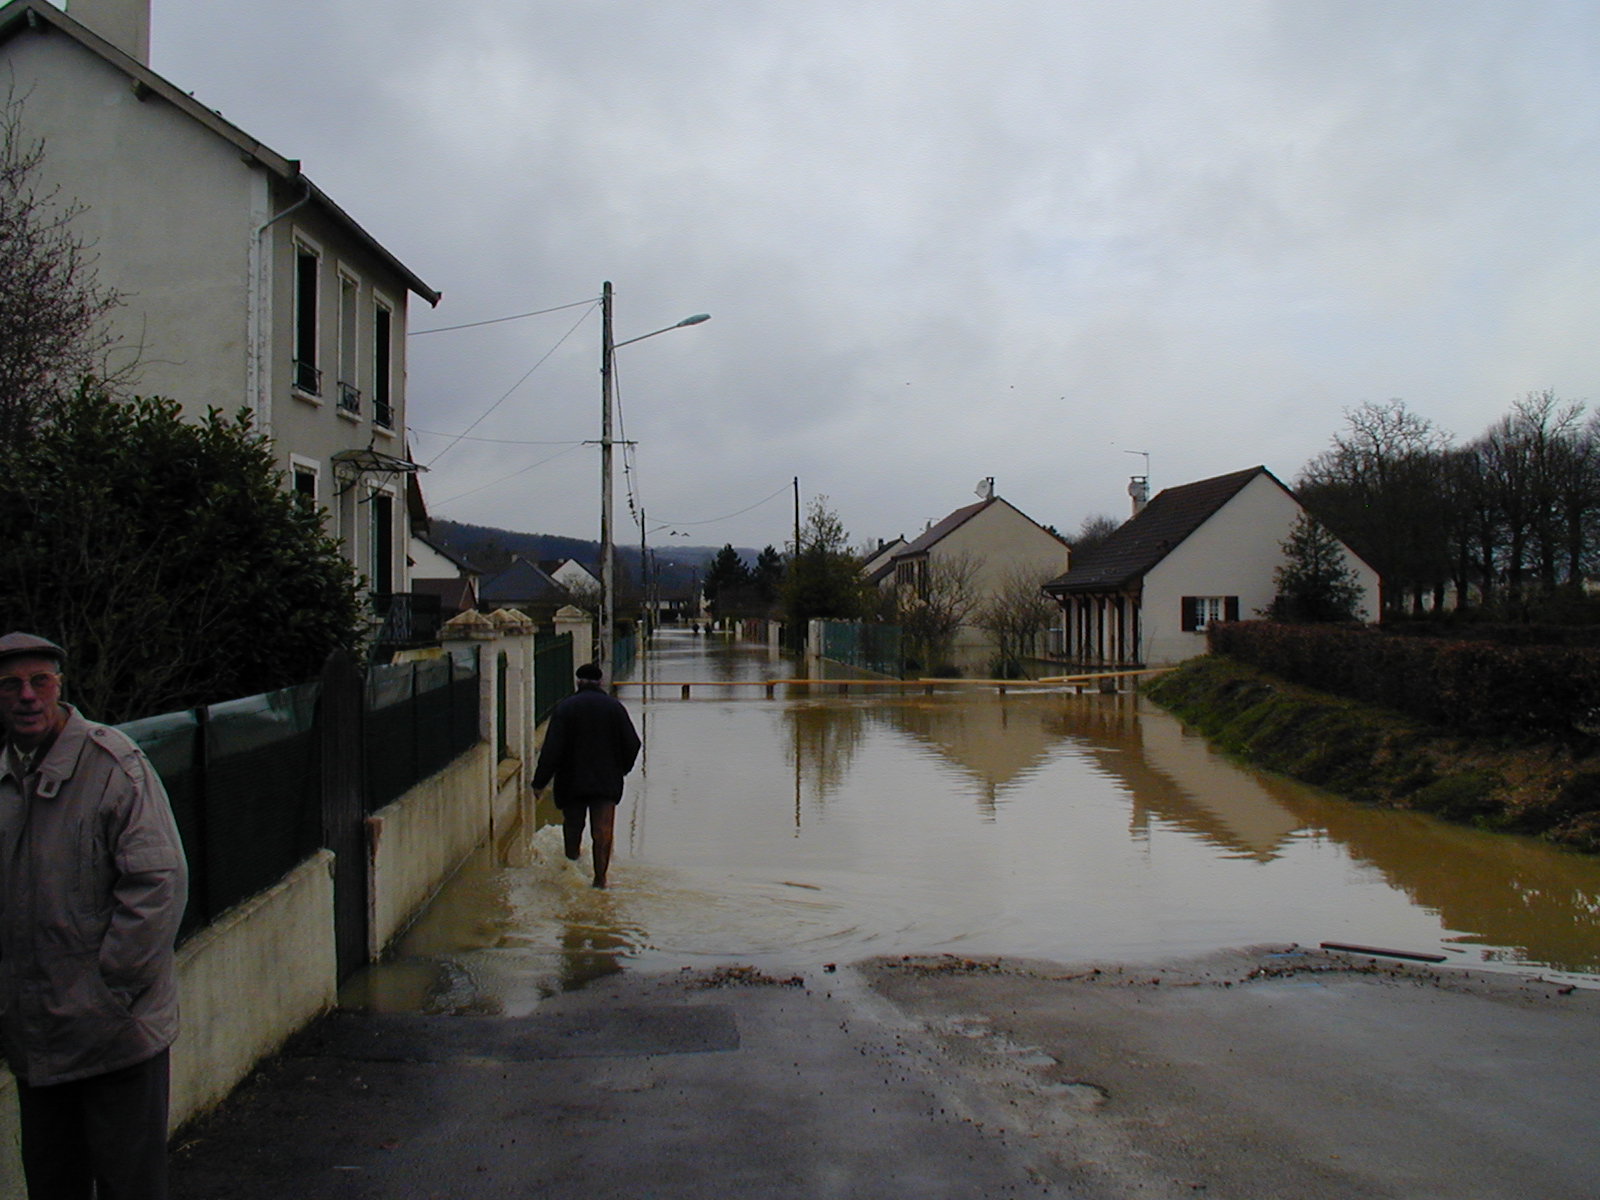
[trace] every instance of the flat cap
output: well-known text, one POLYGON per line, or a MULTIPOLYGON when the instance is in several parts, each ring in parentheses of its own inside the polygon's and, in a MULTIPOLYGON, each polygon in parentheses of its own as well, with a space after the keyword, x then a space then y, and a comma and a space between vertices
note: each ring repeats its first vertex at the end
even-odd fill
POLYGON ((597 664, 590 662, 577 667, 575 674, 578 679, 597 681, 603 678, 602 670, 597 664))
POLYGON ((0 660, 23 655, 41 656, 54 658, 60 666, 66 662, 66 653, 61 647, 46 639, 26 632, 16 631, 0 637, 0 660))

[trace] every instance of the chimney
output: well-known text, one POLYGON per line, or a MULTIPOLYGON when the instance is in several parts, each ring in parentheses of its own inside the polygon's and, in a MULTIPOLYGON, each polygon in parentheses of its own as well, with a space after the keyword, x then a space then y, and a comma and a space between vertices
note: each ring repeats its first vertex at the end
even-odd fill
POLYGON ((150 58, 150 18, 151 0, 66 0, 66 10, 69 16, 143 65, 148 67, 150 58))
POLYGON ((1147 504, 1149 495, 1149 484, 1147 476, 1132 476, 1128 488, 1128 493, 1132 500, 1132 515, 1137 516, 1147 504))

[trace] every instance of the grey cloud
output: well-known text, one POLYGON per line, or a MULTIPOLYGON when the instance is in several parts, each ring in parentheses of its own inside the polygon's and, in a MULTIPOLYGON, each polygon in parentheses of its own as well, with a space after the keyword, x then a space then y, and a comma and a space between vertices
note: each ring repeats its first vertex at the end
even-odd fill
MULTIPOLYGON (((827 492, 858 536, 908 532, 968 499, 973 479, 989 474, 1033 516, 1071 530, 1090 511, 1122 512, 1130 448, 1151 450, 1158 487, 1263 461, 1287 477, 1326 443, 1348 405, 1398 395, 1441 423, 1471 435, 1530 387, 1592 394, 1597 144, 1596 14, 1586 6, 1483 3, 989 3, 559 3, 156 0, 156 68, 291 157, 447 298, 415 323, 449 324, 596 296, 604 278, 617 283, 619 337, 709 310, 715 321, 623 352, 624 406, 647 508, 686 520, 728 513, 801 476, 807 493, 827 492)), ((413 343, 412 420, 423 429, 464 428, 548 350, 577 313, 413 343)), ((597 331, 593 318, 477 431, 484 436, 581 440, 598 435, 597 331)), ((466 519, 584 534, 596 525, 594 450, 581 449, 439 511, 466 519)), ((558 448, 476 444, 443 457, 426 485, 440 501, 539 460, 558 448)), ((790 519, 781 501, 704 532, 706 541, 781 542, 790 519)))

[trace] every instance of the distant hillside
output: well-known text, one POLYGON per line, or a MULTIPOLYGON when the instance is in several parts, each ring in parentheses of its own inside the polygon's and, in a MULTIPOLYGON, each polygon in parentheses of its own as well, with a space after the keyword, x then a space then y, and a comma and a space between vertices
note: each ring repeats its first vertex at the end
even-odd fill
MULTIPOLYGON (((501 568, 514 554, 533 561, 574 559, 598 574, 599 542, 554 535, 513 531, 434 518, 431 522, 432 536, 457 554, 488 573, 501 568)), ((704 574, 706 567, 721 548, 674 545, 649 548, 663 593, 687 592, 704 574)), ((639 578, 640 548, 636 545, 618 544, 614 553, 618 571, 629 579, 639 578)), ((759 551, 736 548, 749 564, 753 565, 759 551)))

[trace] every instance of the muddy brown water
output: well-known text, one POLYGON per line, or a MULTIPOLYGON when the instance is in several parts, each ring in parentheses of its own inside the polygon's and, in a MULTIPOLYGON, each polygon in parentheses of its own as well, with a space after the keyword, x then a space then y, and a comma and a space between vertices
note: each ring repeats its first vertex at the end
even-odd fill
MULTIPOLYGON (((565 861, 554 810, 541 807, 505 843, 478 852, 383 962, 347 985, 344 1003, 377 1010, 527 1013, 546 997, 616 971, 738 963, 778 972, 812 971, 875 954, 943 953, 1145 962, 1252 944, 1340 942, 1443 955, 1451 965, 1530 972, 1600 987, 1600 860, 1410 814, 1366 808, 1230 762, 1141 696, 981 690, 838 695, 830 690, 699 686, 683 701, 678 688, 622 689, 646 745, 619 814, 610 890, 590 888, 587 862, 565 861)), ((763 648, 678 631, 663 636, 639 672, 657 681, 793 678, 798 668, 763 648)))

